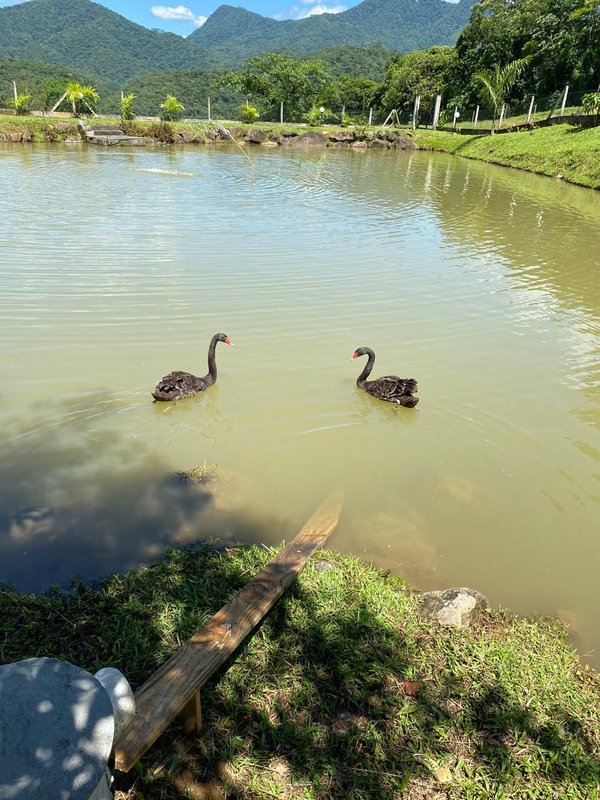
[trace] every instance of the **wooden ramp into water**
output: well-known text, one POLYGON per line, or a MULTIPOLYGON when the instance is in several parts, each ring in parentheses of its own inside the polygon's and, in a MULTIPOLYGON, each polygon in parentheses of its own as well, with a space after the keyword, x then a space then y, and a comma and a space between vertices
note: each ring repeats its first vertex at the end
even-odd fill
POLYGON ((296 537, 217 613, 155 673, 135 693, 136 715, 118 739, 114 749, 115 768, 128 772, 179 713, 183 715, 186 733, 199 733, 201 728, 200 699, 199 690, 263 618, 303 569, 311 555, 320 548, 337 525, 342 505, 342 496, 336 493, 327 498, 305 524, 296 537))

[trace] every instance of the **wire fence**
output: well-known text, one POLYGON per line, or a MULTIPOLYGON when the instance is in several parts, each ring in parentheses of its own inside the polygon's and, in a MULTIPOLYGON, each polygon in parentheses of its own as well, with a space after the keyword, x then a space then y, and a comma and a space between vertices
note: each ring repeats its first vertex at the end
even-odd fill
MULTIPOLYGON (((436 127, 442 130, 451 130, 459 132, 483 132, 494 130, 509 130, 523 126, 550 123, 561 118, 569 119, 575 117, 590 125, 600 125, 600 114, 597 109, 593 112, 583 107, 583 98, 587 95, 596 93, 597 89, 584 90, 571 92, 566 88, 553 94, 539 97, 532 95, 520 101, 509 102, 496 109, 488 108, 478 105, 452 105, 440 110, 436 127)), ((389 113, 387 121, 405 127, 433 127, 435 120, 435 108, 433 104, 423 106, 416 98, 412 109, 398 109, 389 113)))

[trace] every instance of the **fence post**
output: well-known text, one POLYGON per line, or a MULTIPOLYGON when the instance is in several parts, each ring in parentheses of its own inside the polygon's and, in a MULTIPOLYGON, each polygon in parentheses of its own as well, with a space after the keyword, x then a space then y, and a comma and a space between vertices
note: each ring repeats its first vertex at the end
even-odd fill
POLYGON ((527 119, 527 122, 529 125, 533 111, 535 97, 536 96, 532 95, 529 108, 527 119))
POLYGON ((432 130, 436 130, 438 124, 440 112, 442 96, 440 93, 436 97, 432 126, 432 130))
POLYGON ((566 85, 565 88, 561 106, 560 114, 560 118, 564 117, 563 116, 566 105, 569 88, 569 85, 566 85))
POLYGON ((452 127, 454 132, 456 129, 456 123, 457 119, 460 115, 458 110, 458 106, 455 106, 455 108, 453 116, 453 122, 452 127))
POLYGON ((412 126, 413 130, 416 129, 417 125, 417 117, 420 105, 420 95, 417 95, 415 98, 413 114, 413 121, 412 126))
POLYGON ((208 120, 210 123, 211 119, 211 100, 209 96, 207 99, 207 104, 208 120))
POLYGON ((66 99, 68 92, 65 91, 64 93, 54 105, 51 110, 51 113, 55 112, 62 102, 66 99))
POLYGON ((284 118, 284 106, 283 101, 281 101, 280 106, 280 123, 283 124, 284 118))
POLYGON ((474 117, 473 124, 474 129, 478 128, 477 127, 479 114, 480 106, 478 105, 477 104, 474 117))
POLYGON ((507 105, 503 104, 501 110, 499 122, 498 127, 499 130, 500 128, 501 130, 504 119, 506 111, 506 106, 507 105))
POLYGON ((373 111, 372 107, 369 109, 369 113, 368 126, 371 127, 372 123, 372 117, 373 111))

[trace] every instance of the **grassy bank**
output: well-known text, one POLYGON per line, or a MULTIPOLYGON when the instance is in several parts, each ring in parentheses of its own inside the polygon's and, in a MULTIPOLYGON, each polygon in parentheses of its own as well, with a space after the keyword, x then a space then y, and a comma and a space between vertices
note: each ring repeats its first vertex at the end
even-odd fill
MULTIPOLYGON (((558 626, 548 621, 517 620, 500 611, 484 611, 470 629, 459 631, 436 627, 418 616, 419 594, 403 583, 350 557, 329 552, 314 560, 260 628, 203 692, 204 737, 184 740, 177 723, 159 741, 130 776, 119 776, 117 800, 173 800, 181 798, 343 798, 383 800, 438 798, 595 798, 600 784, 600 675, 581 665, 558 626)), ((219 554, 209 547, 171 553, 166 561, 143 571, 111 577, 101 587, 39 597, 0 591, 0 661, 47 655, 66 659, 93 671, 108 664, 120 668, 135 686, 143 681, 195 630, 257 572, 272 555, 259 548, 243 548, 219 554)))
POLYGON ((592 188, 600 189, 600 127, 584 129, 569 125, 556 125, 551 127, 491 136, 475 136, 419 130, 412 135, 419 148, 447 152, 492 163, 514 167, 541 174, 560 178, 592 188))
MULTIPOLYGON (((59 141, 68 137, 79 137, 77 126, 78 120, 71 117, 50 117, 0 115, 0 136, 13 133, 18 134, 29 133, 28 141, 59 141)), ((325 131, 325 128, 310 128, 305 125, 270 123, 251 125, 246 125, 232 121, 225 121, 224 124, 240 132, 255 129, 276 132, 282 129, 304 134, 307 130, 325 131)), ((186 131, 203 137, 210 133, 214 134, 217 130, 217 125, 203 121, 192 122, 175 121, 167 123, 174 135, 186 131)), ((136 119, 126 125, 130 132, 137 135, 152 137, 153 133, 161 124, 158 120, 144 120, 136 119)), ((87 126, 98 125, 120 125, 120 120, 113 118, 98 117, 83 119, 87 126)))

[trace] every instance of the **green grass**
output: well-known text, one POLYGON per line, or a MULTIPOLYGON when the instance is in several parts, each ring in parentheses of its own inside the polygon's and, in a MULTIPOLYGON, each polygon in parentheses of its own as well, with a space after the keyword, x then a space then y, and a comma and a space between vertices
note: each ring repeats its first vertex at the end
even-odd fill
POLYGON ((556 125, 551 127, 535 129, 525 132, 514 132, 495 135, 475 136, 417 130, 412 136, 420 148, 442 151, 489 162, 518 168, 554 177, 560 177, 571 182, 600 190, 600 127, 584 129, 569 125, 556 125))
MULTIPOLYGON (((313 561, 260 627, 202 692, 205 735, 185 740, 177 722, 160 739, 129 776, 118 776, 117 800, 178 800, 182 798, 253 798, 413 800, 431 798, 521 798, 589 800, 600 795, 600 675, 583 665, 565 641, 565 631, 552 621, 517 619, 502 611, 484 611, 471 628, 461 631, 440 628, 418 617, 419 594, 404 583, 349 556, 326 552, 313 561), (327 558, 335 568, 319 570, 318 558, 327 558)), ((10 661, 33 656, 57 656, 93 671, 108 664, 119 668, 138 686, 273 555, 258 547, 221 552, 207 547, 170 552, 167 560, 148 569, 112 577, 96 589, 77 587, 69 594, 55 592, 41 598, 0 591, 0 661, 10 661)))

